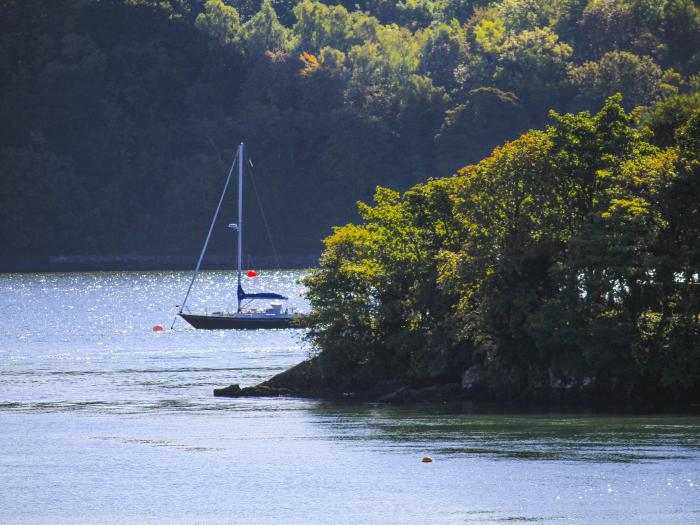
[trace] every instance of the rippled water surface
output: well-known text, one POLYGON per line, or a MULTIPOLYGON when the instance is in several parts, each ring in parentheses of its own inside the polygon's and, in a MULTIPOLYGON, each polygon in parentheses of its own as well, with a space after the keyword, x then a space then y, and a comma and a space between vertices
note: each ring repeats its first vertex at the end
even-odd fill
MULTIPOLYGON (((179 321, 172 332, 153 333, 153 324, 169 326, 189 279, 188 273, 127 273, 0 275, 0 523, 60 523, 423 524, 573 523, 588 524, 700 524, 700 417, 687 415, 629 416, 562 414, 530 415, 480 413, 467 406, 393 407, 378 405, 342 405, 299 399, 225 399, 212 397, 212 388, 233 383, 254 384, 304 359, 308 351, 299 331, 195 331, 179 321), (424 455, 433 456, 433 463, 420 463, 424 455)), ((229 273, 205 272, 191 299, 192 310, 221 309, 233 301, 234 281, 229 273)), ((299 309, 309 308, 301 297, 300 272, 263 272, 250 287, 285 292, 299 309)))

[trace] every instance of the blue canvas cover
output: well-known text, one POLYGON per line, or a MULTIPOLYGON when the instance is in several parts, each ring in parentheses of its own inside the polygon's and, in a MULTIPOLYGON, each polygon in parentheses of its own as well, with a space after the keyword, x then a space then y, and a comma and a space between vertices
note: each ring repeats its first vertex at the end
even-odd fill
POLYGON ((266 299, 273 300, 271 299, 287 300, 288 298, 282 295, 275 293, 264 292, 260 293, 245 293, 241 285, 239 283, 237 293, 239 301, 246 299, 266 299))

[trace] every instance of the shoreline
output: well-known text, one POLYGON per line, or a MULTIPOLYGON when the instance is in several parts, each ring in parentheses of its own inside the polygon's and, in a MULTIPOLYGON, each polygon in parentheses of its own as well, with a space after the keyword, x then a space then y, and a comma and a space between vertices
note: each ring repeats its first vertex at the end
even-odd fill
POLYGON ((558 388, 549 388, 528 396, 507 396, 480 385, 451 382, 438 382, 430 384, 416 384, 397 379, 368 383, 328 379, 323 377, 318 357, 306 360, 256 385, 245 387, 235 384, 213 390, 214 397, 240 398, 245 397, 290 397, 339 402, 376 403, 412 406, 436 404, 474 404, 491 409, 541 412, 562 410, 606 412, 617 411, 624 413, 700 413, 700 401, 689 399, 679 399, 669 393, 658 392, 656 396, 643 397, 623 396, 620 392, 607 392, 592 390, 569 390, 558 388))

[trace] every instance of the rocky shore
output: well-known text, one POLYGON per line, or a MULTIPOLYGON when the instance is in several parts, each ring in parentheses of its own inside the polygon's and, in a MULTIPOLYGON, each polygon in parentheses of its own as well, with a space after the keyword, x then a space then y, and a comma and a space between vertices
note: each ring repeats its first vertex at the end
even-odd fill
POLYGON ((525 406, 529 407, 558 406, 641 408, 673 406, 698 407, 697 401, 664 395, 658 392, 653 396, 631 391, 623 385, 613 391, 597 389, 591 378, 579 383, 567 382, 553 379, 537 391, 517 395, 500 390, 489 380, 481 367, 476 365, 469 368, 462 374, 460 382, 446 380, 429 384, 410 383, 399 379, 372 381, 324 376, 320 359, 316 357, 305 361, 257 385, 245 387, 235 384, 222 388, 214 389, 214 396, 235 398, 244 397, 298 397, 331 400, 351 400, 365 402, 380 402, 400 404, 460 402, 470 401, 493 402, 506 406, 525 406))
MULTIPOLYGON (((257 385, 245 387, 235 384, 222 388, 214 389, 214 397, 296 397, 333 400, 351 400, 368 402, 405 403, 433 403, 475 401, 497 401, 503 403, 515 401, 489 387, 481 366, 472 366, 463 373, 460 382, 447 380, 418 384, 399 379, 373 381, 350 378, 329 377, 324 374, 320 359, 316 357, 305 361, 257 385)), ((580 396, 570 390, 556 389, 546 396, 547 401, 567 399, 575 402, 580 396)))
POLYGON ((360 401, 373 401, 395 403, 433 402, 466 400, 472 397, 471 386, 453 382, 424 385, 413 385, 400 380, 389 380, 372 383, 364 381, 340 381, 336 378, 330 379, 323 376, 318 358, 312 358, 301 363, 257 385, 243 388, 236 384, 214 390, 214 396, 221 397, 302 397, 322 399, 352 399, 360 401))

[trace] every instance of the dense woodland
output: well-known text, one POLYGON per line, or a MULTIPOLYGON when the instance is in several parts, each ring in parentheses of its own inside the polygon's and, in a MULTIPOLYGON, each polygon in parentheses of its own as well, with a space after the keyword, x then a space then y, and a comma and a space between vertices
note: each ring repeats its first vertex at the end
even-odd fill
POLYGON ((475 383, 483 396, 504 399, 598 398, 607 404, 632 400, 700 402, 700 95, 673 97, 640 116, 623 110, 619 96, 609 99, 599 113, 552 114, 552 124, 541 131, 532 130, 498 148, 481 162, 465 167, 452 177, 434 179, 401 193, 379 187, 372 205, 360 205, 361 224, 340 227, 327 239, 321 266, 306 279, 313 306, 310 337, 316 345, 324 378, 344 384, 373 384, 395 378, 411 384, 459 382, 467 369, 467 383, 475 383))
MULTIPOLYGON (((255 163, 255 178, 278 251, 283 254, 318 253, 331 225, 355 220, 355 201, 370 199, 377 185, 403 190, 430 177, 446 176, 489 155, 494 147, 550 122, 548 112, 599 111, 607 97, 619 92, 626 112, 699 89, 700 81, 700 10, 693 0, 358 0, 326 3, 302 0, 0 0, 0 237, 3 255, 80 254, 195 254, 203 237, 237 142, 244 140, 255 163)), ((459 216, 477 236, 442 239, 431 250, 456 254, 439 265, 453 264, 455 273, 482 282, 469 272, 489 272, 484 244, 462 252, 462 243, 496 242, 470 214, 502 209, 509 197, 500 186, 476 191, 482 211, 468 207, 467 189, 454 189, 455 184, 512 184, 488 175, 502 165, 542 153, 528 173, 549 175, 537 184, 553 184, 547 162, 574 177, 610 171, 610 184, 619 179, 597 138, 583 161, 566 158, 569 136, 597 124, 582 117, 555 117, 553 130, 525 135, 458 178, 441 180, 410 190, 403 199, 437 199, 441 193, 458 195, 459 216), (478 268, 465 263, 465 257, 478 259, 478 268)), ((536 243, 553 243, 533 272, 555 267, 564 281, 574 299, 581 266, 569 266, 572 247, 587 254, 579 229, 605 204, 574 192, 556 197, 578 199, 548 216, 536 243), (558 214, 564 208, 571 215, 563 227, 558 214)), ((674 126, 660 124, 653 138, 638 130, 639 158, 614 150, 624 171, 634 173, 633 162, 680 165, 683 152, 653 148, 675 147, 674 126)), ((268 247, 254 194, 250 193, 247 250, 262 254, 268 247)), ((630 318, 667 331, 680 330, 661 309, 661 321, 647 314, 648 289, 643 287, 644 308, 635 306, 630 318)), ((469 293, 440 273, 440 287, 459 298, 459 316, 475 316, 469 293)), ((614 312, 628 307, 618 296, 629 291, 620 283, 612 292, 590 291, 588 301, 612 301, 614 312)), ((604 233, 626 239, 641 222, 612 221, 626 231, 604 233)), ((379 210, 394 208, 395 193, 381 190, 379 210)), ((224 229, 213 250, 226 254, 231 243, 224 229)), ((441 209, 454 221, 449 201, 429 213, 425 228, 441 209)), ((609 212, 613 218, 628 211, 622 204, 609 212)), ((596 242, 613 242, 605 237, 584 241, 597 250, 596 242)), ((547 302, 549 308, 579 308, 576 302, 562 306, 547 302)), ((550 199, 542 186, 532 199, 550 199)), ((583 184, 582 180, 562 178, 560 184, 583 184)), ((362 207, 363 218, 371 222, 373 211, 362 207)), ((418 250, 411 257, 433 260, 418 250)), ((592 270, 595 279, 613 282, 592 270)))

